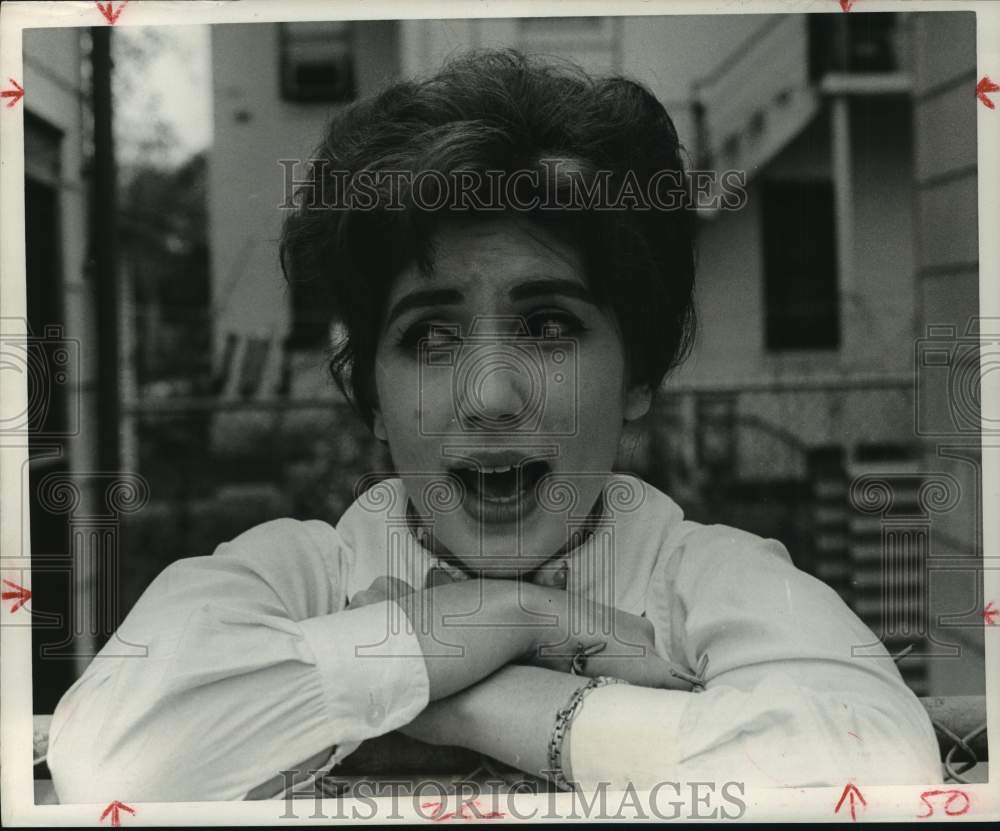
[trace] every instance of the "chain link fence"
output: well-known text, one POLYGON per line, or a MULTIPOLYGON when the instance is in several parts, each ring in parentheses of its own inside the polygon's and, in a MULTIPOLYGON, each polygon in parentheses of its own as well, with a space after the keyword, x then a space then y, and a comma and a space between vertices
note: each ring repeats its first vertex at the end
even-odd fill
POLYGON ((930 717, 938 738, 945 778, 949 782, 968 784, 972 781, 964 776, 976 766, 988 760, 986 700, 984 696, 925 697, 921 701, 930 717))

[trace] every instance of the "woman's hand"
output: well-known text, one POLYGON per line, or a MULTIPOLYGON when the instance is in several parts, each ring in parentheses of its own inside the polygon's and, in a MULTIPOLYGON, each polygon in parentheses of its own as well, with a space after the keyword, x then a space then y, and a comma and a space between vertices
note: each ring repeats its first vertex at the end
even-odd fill
MULTIPOLYGON (((637 685, 665 689, 690 690, 691 683, 672 674, 670 665, 656 653, 654 627, 644 618, 596 603, 585 597, 554 587, 530 586, 523 596, 529 611, 542 624, 535 631, 531 647, 522 659, 518 662, 567 673, 571 671, 574 657, 580 647, 590 647, 587 657, 578 660, 580 675, 587 676, 610 675, 637 685)), ((388 600, 400 602, 414 593, 414 588, 400 578, 380 576, 366 589, 358 592, 351 598, 347 608, 352 609, 388 600)), ((443 585, 450 581, 443 579, 437 582, 443 585)))
POLYGON ((552 626, 543 631, 523 663, 564 672, 570 672, 577 652, 585 648, 587 654, 577 659, 579 674, 591 677, 606 675, 616 677, 637 685, 662 689, 691 690, 691 683, 671 673, 671 665, 656 653, 654 644, 655 634, 653 625, 645 618, 602 605, 580 595, 560 590, 539 587, 533 596, 540 599, 530 611, 557 617, 552 626))

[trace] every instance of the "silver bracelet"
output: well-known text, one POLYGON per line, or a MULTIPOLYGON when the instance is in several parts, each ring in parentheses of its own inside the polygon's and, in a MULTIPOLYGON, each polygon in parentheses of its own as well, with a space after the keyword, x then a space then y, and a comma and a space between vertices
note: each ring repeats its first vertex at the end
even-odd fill
POLYGON ((609 676, 598 676, 574 691, 563 708, 557 712, 552 734, 548 746, 548 768, 547 773, 558 789, 566 791, 573 790, 564 774, 562 758, 563 742, 572 721, 580 709, 587 694, 595 688, 616 684, 628 684, 627 681, 609 676))

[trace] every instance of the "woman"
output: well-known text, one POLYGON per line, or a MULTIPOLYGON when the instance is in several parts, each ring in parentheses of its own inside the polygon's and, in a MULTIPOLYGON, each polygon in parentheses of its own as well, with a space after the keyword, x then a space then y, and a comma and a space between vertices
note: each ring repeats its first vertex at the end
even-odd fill
POLYGON ((388 445, 397 475, 366 489, 337 525, 285 519, 259 525, 208 555, 175 562, 156 579, 118 630, 119 639, 148 647, 147 658, 98 656, 54 713, 48 760, 61 801, 242 799, 280 795, 286 769, 330 771, 365 740, 397 730, 428 743, 465 746, 564 788, 717 779, 791 786, 939 782, 937 747, 927 716, 888 656, 854 658, 851 649, 877 640, 831 589, 796 569, 782 544, 727 527, 692 524, 668 497, 637 478, 610 473, 624 426, 645 416, 665 374, 685 356, 693 323, 694 230, 677 136, 667 112, 644 87, 622 78, 601 80, 502 51, 464 57, 424 83, 400 83, 339 115, 326 133, 282 238, 283 263, 292 280, 316 280, 332 294, 342 327, 331 369, 374 435, 388 445))

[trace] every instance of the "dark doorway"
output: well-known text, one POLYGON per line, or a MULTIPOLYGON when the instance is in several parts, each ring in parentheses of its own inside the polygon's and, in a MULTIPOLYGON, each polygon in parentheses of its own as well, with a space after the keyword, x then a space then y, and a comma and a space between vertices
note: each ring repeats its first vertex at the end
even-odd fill
POLYGON ((73 636, 70 599, 74 584, 67 513, 47 510, 40 497, 39 485, 47 475, 67 472, 67 436, 69 432, 68 385, 76 380, 65 372, 66 356, 76 352, 66 348, 64 295, 61 256, 60 168, 61 132, 36 117, 25 114, 25 225, 26 289, 28 341, 25 359, 27 371, 29 472, 28 479, 30 519, 32 639, 33 707, 34 713, 51 713, 64 692, 75 680, 74 659, 41 654, 43 649, 65 644, 73 636))

